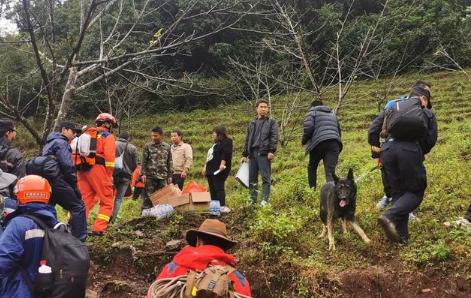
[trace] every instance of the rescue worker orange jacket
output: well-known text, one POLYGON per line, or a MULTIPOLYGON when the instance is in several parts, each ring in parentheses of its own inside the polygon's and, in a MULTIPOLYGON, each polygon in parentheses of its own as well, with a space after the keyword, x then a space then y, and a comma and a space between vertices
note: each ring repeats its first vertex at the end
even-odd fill
POLYGON ((104 159, 104 165, 106 168, 107 173, 109 177, 112 177, 115 165, 115 136, 102 127, 98 127, 97 129, 99 133, 97 137, 97 146, 96 148, 97 164, 103 164, 97 160, 101 159, 99 158, 104 159))

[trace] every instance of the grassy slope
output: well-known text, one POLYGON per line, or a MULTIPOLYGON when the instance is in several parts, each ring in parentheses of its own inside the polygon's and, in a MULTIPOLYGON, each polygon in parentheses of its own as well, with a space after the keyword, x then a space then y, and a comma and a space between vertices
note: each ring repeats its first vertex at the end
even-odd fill
MULTIPOLYGON (((416 213, 421 221, 410 225, 411 241, 407 247, 392 246, 385 239, 376 223, 379 211, 375 209, 376 202, 382 195, 380 172, 376 170, 359 183, 357 215, 360 224, 373 242, 370 246, 365 245, 353 231, 346 235, 340 233, 340 224, 335 224, 336 254, 329 252, 327 240, 316 239, 322 228, 318 213, 318 191, 314 192, 307 187, 306 167, 307 159, 303 159, 303 149, 300 145, 301 127, 297 127, 292 140, 285 148, 280 147, 273 166, 273 185, 271 205, 265 209, 243 207, 247 205, 247 192, 231 176, 227 183, 228 205, 235 209, 235 214, 226 219, 229 223, 238 225, 235 237, 241 242, 240 249, 234 253, 241 259, 241 269, 253 282, 260 298, 264 292, 287 297, 311 297, 316 293, 325 296, 336 295, 336 272, 374 266, 394 267, 398 272, 424 270, 428 267, 442 267, 469 281, 471 277, 467 271, 471 264, 471 248, 469 244, 469 235, 463 230, 443 227, 443 222, 463 215, 471 196, 469 187, 471 144, 469 140, 470 122, 466 121, 471 112, 470 87, 462 76, 454 74, 437 73, 421 77, 433 83, 433 107, 439 123, 439 142, 426 159, 429 185, 423 202, 416 213), (259 274, 263 267, 269 267, 268 271, 286 270, 287 274, 265 274, 263 278, 259 274), (296 272, 296 278, 287 272, 296 272), (317 277, 316 282, 312 282, 312 276, 317 277)), ((211 129, 218 124, 225 124, 234 140, 234 164, 235 172, 242 151, 245 128, 252 116, 247 103, 185 113, 169 113, 156 115, 136 120, 130 130, 134 142, 140 149, 148 141, 151 128, 155 125, 161 125, 167 133, 175 127, 184 131, 186 141, 192 145, 195 152, 195 165, 190 178, 206 184, 199 172, 203 165, 207 150, 212 142, 211 129)), ((371 121, 378 114, 376 102, 370 96, 376 85, 372 82, 362 82, 353 86, 338 116, 343 130, 344 149, 341 154, 337 172, 341 176, 345 176, 349 168, 353 168, 357 177, 374 166, 366 139, 367 129, 371 121)), ((125 201, 118 223, 138 216, 137 202, 125 201)), ((406 92, 418 75, 403 76, 392 94, 397 97, 406 92)), ((273 101, 275 119, 281 119, 283 106, 290 98, 280 98, 273 101)), ((318 187, 323 183, 323 167, 319 166, 318 187)), ((335 104, 334 100, 325 102, 332 108, 335 104)), ((302 104, 309 104, 310 98, 302 104)))

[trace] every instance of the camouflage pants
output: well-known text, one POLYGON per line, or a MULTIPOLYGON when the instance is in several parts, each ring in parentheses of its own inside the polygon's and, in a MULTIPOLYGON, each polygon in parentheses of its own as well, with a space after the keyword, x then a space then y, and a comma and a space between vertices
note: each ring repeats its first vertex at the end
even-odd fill
POLYGON ((161 179, 148 178, 146 181, 144 190, 142 194, 142 198, 143 198, 141 209, 145 209, 153 207, 152 201, 150 199, 150 195, 151 195, 156 191, 166 186, 167 184, 167 180, 165 179, 161 179))

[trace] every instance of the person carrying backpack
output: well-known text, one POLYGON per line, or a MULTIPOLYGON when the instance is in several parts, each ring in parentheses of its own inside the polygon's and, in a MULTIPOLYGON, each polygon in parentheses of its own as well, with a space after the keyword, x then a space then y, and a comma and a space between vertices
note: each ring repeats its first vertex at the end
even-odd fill
MULTIPOLYGON (((164 298, 181 297, 178 291, 178 296, 164 295, 156 295, 157 291, 166 285, 166 283, 172 282, 179 278, 190 282, 185 285, 192 294, 183 297, 230 297, 228 296, 217 296, 212 293, 207 296, 197 296, 198 291, 209 290, 203 285, 207 285, 198 277, 198 273, 207 272, 207 268, 211 267, 217 271, 216 266, 224 271, 229 280, 226 286, 238 297, 251 297, 251 292, 249 282, 240 272, 235 269, 236 261, 235 257, 225 252, 238 243, 228 238, 227 234, 226 225, 218 220, 212 219, 206 219, 201 225, 198 230, 189 230, 186 234, 186 239, 189 245, 184 248, 174 257, 172 261, 165 266, 158 276, 155 283, 151 286, 146 297, 147 298, 166 297, 164 298)), ((220 285, 217 278, 213 278, 216 288, 220 285)))
POLYGON ((100 208, 91 232, 91 236, 99 236, 103 235, 107 228, 113 211, 113 184, 112 180, 115 164, 115 138, 111 131, 118 126, 116 119, 110 114, 106 113, 102 113, 97 116, 95 122, 97 127, 88 127, 78 139, 77 145, 71 147, 73 151, 75 147, 81 147, 80 142, 88 137, 89 149, 86 156, 75 152, 72 157, 78 170, 78 184, 84 202, 86 207, 86 218, 88 219, 89 211, 99 202, 100 208))
POLYGON ((26 171, 28 175, 32 174, 41 176, 47 179, 51 185, 52 191, 51 197, 49 204, 53 206, 58 204, 66 210, 70 212, 71 218, 70 217, 71 234, 84 243, 87 237, 87 226, 85 210, 85 205, 81 198, 81 194, 77 186, 77 178, 74 165, 72 161, 71 148, 69 144, 74 138, 78 129, 74 123, 68 122, 62 122, 59 127, 59 132, 53 132, 48 137, 45 145, 40 156, 29 160, 26 165, 26 171))
MULTIPOLYGON (((429 153, 436 143, 438 130, 436 118, 431 109, 432 105, 429 90, 414 85, 407 100, 395 103, 387 119, 387 127, 388 137, 379 150, 380 157, 379 164, 383 166, 385 182, 391 188, 392 200, 391 208, 378 217, 378 222, 384 230, 389 240, 404 244, 408 243, 409 239, 408 225, 409 213, 413 212, 422 202, 427 184, 425 167, 423 163, 425 154, 429 153)), ((384 117, 384 111, 380 116, 384 117)))
POLYGON ((20 178, 25 175, 25 167, 21 152, 16 148, 12 146, 12 141, 16 139, 17 135, 16 128, 12 120, 6 119, 0 119, 0 168, 5 172, 10 173, 20 178))
POLYGON ((15 188, 16 195, 19 204, 17 209, 6 218, 6 228, 0 239, 0 297, 11 298, 35 298, 23 276, 20 268, 24 268, 31 281, 36 281, 45 232, 35 221, 23 215, 32 215, 38 217, 52 227, 57 224, 56 211, 52 206, 48 204, 50 197, 50 186, 48 182, 45 178, 35 175, 28 175, 18 181, 15 188))

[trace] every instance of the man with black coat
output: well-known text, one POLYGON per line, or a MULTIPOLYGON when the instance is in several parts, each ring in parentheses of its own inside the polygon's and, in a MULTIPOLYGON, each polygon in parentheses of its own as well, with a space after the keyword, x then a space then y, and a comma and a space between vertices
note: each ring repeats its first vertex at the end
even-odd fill
POLYGON ((75 171, 75 167, 72 161, 72 150, 70 144, 79 129, 72 122, 62 122, 59 127, 59 132, 53 132, 48 137, 45 145, 40 156, 28 161, 26 169, 28 175, 38 175, 47 179, 51 186, 52 190, 49 204, 53 206, 58 204, 66 210, 70 212, 70 218, 71 234, 79 240, 85 243, 87 236, 87 227, 85 205, 77 186, 77 177, 75 171))
POLYGON ((278 141, 278 129, 276 120, 268 116, 268 101, 264 99, 258 99, 256 102, 257 118, 250 122, 247 129, 243 152, 241 162, 247 162, 247 156, 250 160, 249 165, 249 182, 250 196, 253 203, 257 203, 258 187, 258 172, 262 177, 262 185, 261 204, 266 205, 269 201, 271 182, 271 163, 274 159, 278 141))
POLYGON ((130 136, 128 132, 122 132, 119 136, 116 142, 116 149, 115 147, 116 157, 120 157, 123 153, 123 167, 120 171, 115 171, 113 177, 114 188, 117 192, 115 197, 114 204, 113 213, 111 221, 114 222, 117 218, 120 208, 122 200, 131 182, 132 175, 138 164, 137 157, 137 150, 135 146, 131 144, 129 140, 130 136))
MULTIPOLYGON (((383 166, 385 179, 392 192, 392 204, 391 208, 378 217, 378 222, 384 230, 388 238, 392 241, 404 244, 408 243, 409 237, 408 227, 409 215, 414 210, 421 204, 427 184, 425 167, 423 163, 425 154, 429 153, 436 143, 438 131, 437 122, 434 113, 430 110, 432 106, 430 99, 430 92, 425 88, 418 86, 414 86, 407 100, 420 100, 423 110, 426 116, 427 126, 427 131, 423 136, 415 140, 407 140, 395 138, 391 136, 387 138, 385 143, 380 147, 380 162, 383 166)), ((368 136, 373 151, 379 151, 374 147, 379 147, 379 137, 372 134, 376 132, 370 130, 368 136), (372 141, 378 139, 378 146, 372 141)), ((373 123, 383 123, 385 115, 383 111, 373 123)))
POLYGON ((17 136, 16 128, 12 120, 6 119, 0 119, 0 167, 3 171, 14 175, 18 177, 18 179, 25 176, 25 168, 24 163, 21 152, 16 148, 12 146, 12 142, 17 136))
POLYGON ((306 145, 305 155, 309 154, 308 175, 308 181, 311 188, 316 188, 317 172, 317 168, 320 161, 323 160, 325 173, 326 182, 334 181, 333 174, 337 165, 339 155, 342 150, 341 131, 337 117, 328 107, 324 106, 321 100, 316 100, 311 103, 311 107, 304 120, 304 133, 302 139, 302 145, 306 145))

